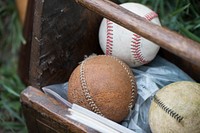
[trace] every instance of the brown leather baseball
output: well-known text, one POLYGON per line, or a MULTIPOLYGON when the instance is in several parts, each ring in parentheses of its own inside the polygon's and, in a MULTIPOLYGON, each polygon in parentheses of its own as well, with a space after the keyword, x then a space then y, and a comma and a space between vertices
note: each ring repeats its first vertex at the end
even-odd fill
POLYGON ((73 103, 75 103, 92 111, 116 122, 120 122, 128 115, 129 111, 134 105, 136 101, 137 93, 137 89, 134 76, 131 70, 125 63, 118 59, 112 56, 101 55, 97 56, 93 56, 89 57, 82 62, 73 72, 70 77, 68 84, 68 100, 73 103))

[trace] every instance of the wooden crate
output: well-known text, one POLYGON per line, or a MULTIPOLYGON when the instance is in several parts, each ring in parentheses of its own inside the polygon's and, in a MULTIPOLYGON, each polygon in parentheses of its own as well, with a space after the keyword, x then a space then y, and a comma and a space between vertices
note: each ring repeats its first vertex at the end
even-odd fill
POLYGON ((200 82, 200 44, 197 43, 165 28, 155 26, 146 22, 142 19, 134 14, 129 12, 115 4, 117 1, 95 0, 39 0, 29 0, 26 20, 25 23, 24 34, 28 44, 22 46, 20 54, 19 71, 20 76, 24 83, 29 87, 22 92, 21 97, 21 101, 26 122, 30 133, 71 132, 75 132, 79 133, 84 132, 98 132, 65 116, 68 112, 66 107, 55 100, 45 95, 40 89, 41 87, 52 84, 62 83, 68 81, 70 74, 82 59, 83 61, 84 55, 89 55, 93 53, 102 54, 101 50, 98 43, 98 30, 102 17, 106 17, 115 22, 159 44, 162 48, 159 53, 163 57, 169 60, 178 66, 198 82, 200 82), (153 36, 154 32, 160 33, 160 36, 153 36), (142 26, 147 28, 143 30, 142 26), (118 15, 123 16, 123 18, 118 16, 118 15))

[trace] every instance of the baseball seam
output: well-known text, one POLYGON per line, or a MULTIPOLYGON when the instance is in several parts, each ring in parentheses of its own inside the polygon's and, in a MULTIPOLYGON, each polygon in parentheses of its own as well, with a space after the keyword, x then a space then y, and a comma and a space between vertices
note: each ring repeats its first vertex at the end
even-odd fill
POLYGON ((113 40, 113 22, 107 19, 106 18, 107 29, 106 44, 106 55, 112 55, 113 40))
MULTIPOLYGON (((141 36, 135 33, 134 33, 132 38, 131 45, 131 52, 135 60, 143 64, 145 64, 149 62, 150 61, 146 60, 142 54, 141 49, 141 36)), ((154 12, 152 12, 154 11, 150 12, 143 17, 148 20, 149 21, 150 21, 155 18, 159 16, 154 12)))
POLYGON ((92 111, 102 116, 104 116, 101 112, 99 108, 98 108, 90 94, 89 90, 88 89, 86 80, 84 70, 84 65, 87 59, 88 61, 88 59, 92 57, 88 57, 88 58, 84 60, 81 64, 80 69, 80 77, 81 87, 83 92, 86 99, 86 100, 92 109, 92 111))
POLYGON ((132 38, 131 45, 131 52, 134 57, 135 60, 139 62, 144 63, 144 64, 148 62, 148 61, 145 60, 141 52, 141 47, 140 42, 141 44, 140 40, 141 42, 141 36, 137 34, 134 33, 132 38))
POLYGON ((175 119, 180 123, 183 119, 184 117, 180 115, 172 109, 171 109, 166 105, 155 95, 154 98, 154 102, 162 109, 168 114, 175 119))
POLYGON ((145 18, 149 21, 150 21, 155 18, 158 17, 158 14, 153 11, 151 12, 149 12, 149 13, 145 15, 145 18))
POLYGON ((137 98, 135 97, 136 91, 135 92, 136 85, 135 80, 131 73, 132 73, 123 62, 116 58, 117 57, 111 56, 111 58, 114 58, 124 69, 127 73, 129 77, 131 84, 131 100, 129 104, 129 109, 131 110, 133 106, 133 101, 137 98))
MULTIPOLYGON (((80 77, 81 87, 83 92, 86 99, 86 100, 92 109, 92 111, 102 116, 104 116, 100 110, 95 103, 92 97, 91 96, 89 91, 88 88, 85 76, 84 68, 85 62, 89 59, 96 56, 91 56, 89 57, 83 61, 82 62, 80 68, 80 77)), ((116 60, 124 69, 127 73, 129 77, 131 84, 131 100, 128 107, 130 109, 132 109, 133 105, 133 103, 136 98, 135 96, 136 92, 135 90, 136 86, 135 80, 130 71, 123 62, 119 60, 113 56, 108 56, 116 60)), ((98 55, 101 56, 107 56, 105 55, 98 55)))

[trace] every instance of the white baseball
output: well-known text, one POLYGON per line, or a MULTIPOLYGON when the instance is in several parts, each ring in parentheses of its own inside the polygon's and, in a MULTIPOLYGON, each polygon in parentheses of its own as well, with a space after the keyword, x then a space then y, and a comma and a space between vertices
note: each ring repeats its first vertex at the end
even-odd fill
MULTIPOLYGON (((160 47, 154 43, 146 39, 135 33, 130 31, 119 25, 105 18, 104 18, 101 23, 99 30, 99 41, 101 48, 106 55, 111 55, 115 56, 119 58, 128 64, 129 66, 134 67, 140 66, 144 64, 146 64, 154 59, 158 52, 160 47)), ((120 5, 121 6, 140 16, 145 18, 149 21, 155 24, 160 25, 161 25, 157 14, 153 11, 147 7, 141 4, 135 3, 125 3, 120 5)))

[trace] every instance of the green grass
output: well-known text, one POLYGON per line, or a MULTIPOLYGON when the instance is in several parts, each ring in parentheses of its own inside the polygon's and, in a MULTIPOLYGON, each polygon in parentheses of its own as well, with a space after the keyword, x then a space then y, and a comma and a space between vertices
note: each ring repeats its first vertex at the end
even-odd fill
POLYGON ((0 51, 1 49, 0 56, 0 64, 1 64, 7 61, 9 57, 11 57, 15 56, 22 42, 24 43, 25 41, 22 35, 22 28, 19 19, 16 7, 14 2, 16 1, 12 0, 8 0, 4 1, 5 0, 0 0, 0 38, 0 51))
POLYGON ((156 12, 158 13, 162 25, 181 34, 198 42, 200 42, 200 1, 198 0, 118 0, 122 3, 127 2, 136 2, 141 3, 148 6, 156 12))
MULTIPOLYGON (((21 106, 20 107, 19 97, 20 93, 25 87, 17 74, 18 53, 20 46, 24 41, 22 34, 22 28, 20 24, 18 15, 16 11, 14 0, 0 0, 0 61, 0 131, 15 133, 18 132, 22 133, 27 131, 22 113, 21 106)), ((200 4, 199 0, 119 0, 121 3, 126 2, 136 2, 144 4, 150 7, 157 12, 161 21, 162 25, 180 33, 181 34, 199 42, 200 42, 200 4)))
POLYGON ((17 74, 17 66, 18 54, 21 43, 25 43, 22 34, 22 29, 16 9, 15 5, 14 0, 1 0, 0 3, 0 58, 0 132, 9 132, 14 133, 18 132, 22 133, 23 132, 27 132, 25 124, 25 121, 23 117, 21 108, 19 100, 19 97, 20 93, 25 87, 17 74))
POLYGON ((0 129, 3 129, 5 133, 6 132, 14 132, 12 133, 19 132, 25 132, 26 130, 24 119, 22 115, 22 112, 19 100, 19 95, 20 93, 25 87, 21 82, 16 72, 16 62, 12 62, 5 65, 2 65, 0 69, 0 129))

